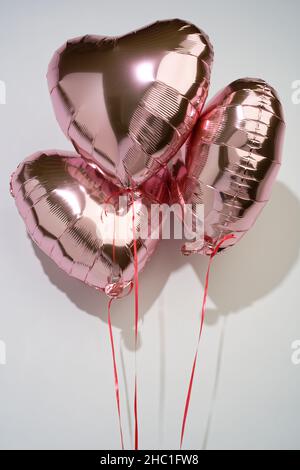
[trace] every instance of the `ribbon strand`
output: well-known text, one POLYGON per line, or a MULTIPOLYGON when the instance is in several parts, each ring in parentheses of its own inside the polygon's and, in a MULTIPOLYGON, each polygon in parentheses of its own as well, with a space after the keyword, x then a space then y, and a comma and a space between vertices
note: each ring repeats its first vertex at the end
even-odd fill
POLYGON ((112 301, 115 299, 111 298, 108 303, 108 323, 110 340, 112 353, 113 364, 114 376, 115 388, 115 392, 117 408, 119 424, 120 435, 121 443, 122 450, 124 450, 124 446, 123 433, 121 417, 120 396, 119 384, 117 368, 115 351, 113 335, 112 329, 111 318, 111 307, 112 301))
POLYGON ((139 306, 138 291, 139 287, 138 280, 138 265, 137 248, 136 237, 135 222, 134 193, 135 192, 131 191, 132 201, 132 217, 133 237, 134 259, 134 271, 135 305, 135 323, 134 321, 135 329, 135 369, 134 392, 134 419, 135 427, 134 425, 135 432, 134 445, 134 449, 138 451, 139 445, 139 441, 138 418, 138 398, 137 375, 137 346, 138 332, 139 310, 139 306))
POLYGON ((206 310, 206 303, 207 299, 209 282, 209 278, 211 266, 213 259, 217 253, 222 244, 227 240, 236 237, 232 234, 223 237, 216 245, 213 251, 210 256, 209 262, 206 274, 204 290, 201 313, 200 323, 200 327, 196 349, 191 373, 189 383, 185 404, 181 430, 180 445, 180 449, 182 448, 187 418, 189 409, 190 401, 194 379, 194 377, 197 361, 200 343, 204 322, 206 310))

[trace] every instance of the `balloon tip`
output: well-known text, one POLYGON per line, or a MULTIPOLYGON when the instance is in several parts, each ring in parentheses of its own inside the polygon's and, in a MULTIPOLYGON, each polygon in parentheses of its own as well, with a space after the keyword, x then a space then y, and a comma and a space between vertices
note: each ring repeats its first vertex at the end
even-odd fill
POLYGON ((105 290, 106 295, 112 299, 116 299, 124 297, 128 295, 131 291, 133 287, 133 281, 125 282, 117 281, 119 282, 110 283, 106 285, 105 290))

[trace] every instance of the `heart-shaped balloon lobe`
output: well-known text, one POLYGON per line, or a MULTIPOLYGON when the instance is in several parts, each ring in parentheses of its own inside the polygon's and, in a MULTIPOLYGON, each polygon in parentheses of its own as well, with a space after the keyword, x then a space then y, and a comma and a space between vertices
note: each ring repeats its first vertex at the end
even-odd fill
POLYGON ((117 185, 133 188, 142 183, 168 162, 176 153, 191 132, 207 96, 213 53, 207 36, 195 26, 179 19, 159 22, 121 37, 84 36, 69 41, 57 51, 50 62, 47 77, 53 105, 57 119, 63 131, 72 142, 77 152, 86 159, 93 160, 107 177, 117 185))
POLYGON ((155 249, 158 237, 152 237, 151 226, 148 219, 151 215, 150 208, 155 203, 166 202, 169 195, 164 179, 165 173, 156 175, 147 182, 147 194, 136 192, 129 195, 134 198, 134 209, 132 203, 127 204, 127 196, 120 195, 120 190, 110 182, 106 181, 95 166, 91 166, 79 155, 64 152, 48 151, 34 154, 20 164, 11 179, 11 189, 20 213, 33 240, 56 264, 70 275, 93 287, 103 290, 111 297, 119 297, 129 292, 134 278, 134 236, 136 240, 138 269, 141 270, 155 249), (142 222, 145 228, 142 234, 141 229, 142 222), (125 198, 120 206, 120 197, 125 198))
MULTIPOLYGON (((281 151, 285 127, 282 107, 277 94, 273 88, 261 79, 238 79, 215 96, 202 115, 194 130, 187 149, 186 166, 177 169, 177 180, 172 185, 175 198, 184 201, 185 217, 190 210, 187 219, 192 220, 197 218, 196 208, 203 207, 204 211, 197 211, 205 219, 196 225, 201 228, 201 234, 196 234, 198 240, 186 243, 183 251, 187 254, 194 252, 210 255, 216 245, 223 237, 234 234, 234 238, 227 239, 222 245, 221 250, 236 243, 251 227, 270 197, 271 189, 281 163, 281 151)), ((189 234, 189 239, 193 238, 193 234, 189 234)))

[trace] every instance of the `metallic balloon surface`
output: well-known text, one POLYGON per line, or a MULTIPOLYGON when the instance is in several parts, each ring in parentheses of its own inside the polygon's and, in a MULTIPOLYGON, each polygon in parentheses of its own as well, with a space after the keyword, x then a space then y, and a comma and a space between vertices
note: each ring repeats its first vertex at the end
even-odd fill
POLYGON ((193 242, 187 242, 182 251, 187 254, 195 252, 203 254, 211 254, 213 248, 222 237, 231 234, 236 236, 223 244, 221 250, 236 243, 251 227, 268 200, 274 180, 280 167, 282 145, 285 127, 282 106, 274 89, 262 80, 248 78, 236 80, 215 96, 204 111, 192 134, 187 150, 185 166, 177 169, 177 180, 172 187, 176 198, 182 200, 186 209, 194 212, 197 204, 204 205, 204 236, 193 242))
POLYGON ((134 251, 133 236, 136 240, 138 267, 140 271, 155 249, 157 241, 151 237, 142 238, 139 233, 141 218, 150 216, 145 210, 155 198, 162 203, 168 195, 161 173, 147 182, 148 197, 140 192, 134 192, 134 215, 132 201, 121 207, 119 203, 120 192, 118 188, 105 180, 95 165, 90 165, 77 154, 54 151, 35 153, 20 164, 11 179, 11 191, 29 234, 33 240, 56 264, 70 275, 93 287, 103 290, 112 297, 118 297, 126 294, 131 290, 134 273, 134 251))
POLYGON ((197 119, 206 99, 213 55, 212 48, 206 35, 194 25, 178 19, 165 21, 159 21, 139 30, 120 37, 85 36, 70 40, 55 53, 49 65, 47 77, 52 100, 57 119, 62 129, 80 155, 95 162, 106 176, 117 185, 132 188, 142 183, 168 162, 176 153, 190 133, 197 119))

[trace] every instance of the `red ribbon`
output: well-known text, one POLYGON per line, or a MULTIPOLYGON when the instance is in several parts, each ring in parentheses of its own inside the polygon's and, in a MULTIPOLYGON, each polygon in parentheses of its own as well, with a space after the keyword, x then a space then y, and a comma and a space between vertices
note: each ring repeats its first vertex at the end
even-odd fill
POLYGON ((219 250, 222 244, 227 240, 236 237, 232 234, 223 237, 220 242, 218 242, 210 256, 209 262, 206 274, 205 282, 204 293, 201 312, 200 327, 197 345, 190 377, 187 395, 186 398, 184 411, 181 431, 180 446, 180 450, 182 447, 186 425, 186 421, 189 409, 190 401, 194 379, 195 370, 197 362, 199 348, 205 317, 207 296, 208 292, 209 278, 211 266, 213 259, 219 250))
POLYGON ((124 447, 123 434, 121 416, 120 397, 119 384, 117 368, 115 351, 113 335, 112 329, 111 318, 111 311, 110 313, 112 301, 115 299, 111 298, 108 303, 108 319, 109 333, 112 352, 113 364, 114 373, 115 391, 119 424, 120 435, 121 443, 122 450, 124 450, 124 447))
POLYGON ((138 328, 139 313, 138 290, 139 285, 138 282, 138 266, 137 245, 136 241, 135 220, 134 195, 134 191, 131 192, 132 200, 132 216, 133 236, 134 258, 134 276, 135 298, 135 365, 134 398, 134 414, 135 430, 134 449, 138 450, 139 435, 138 428, 138 400, 137 377, 137 350, 138 328))
MULTIPOLYGON (((134 277, 135 299, 135 318, 134 322, 135 336, 135 367, 134 390, 134 418, 135 424, 134 449, 138 450, 139 433, 138 432, 138 399, 137 376, 137 350, 138 328, 139 314, 138 291, 139 284, 138 283, 138 262, 136 236, 135 223, 134 192, 131 190, 123 189, 118 191, 110 196, 106 203, 110 200, 113 195, 118 194, 128 193, 130 192, 132 200, 132 219, 133 239, 134 261, 134 277)), ((114 343, 111 322, 110 308, 113 299, 110 299, 108 305, 108 321, 109 331, 112 353, 114 373, 116 399, 119 422, 120 433, 122 450, 124 450, 123 433, 121 419, 120 400, 119 385, 116 361, 114 343)), ((115 261, 115 236, 113 239, 113 261, 115 261)))

